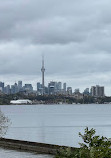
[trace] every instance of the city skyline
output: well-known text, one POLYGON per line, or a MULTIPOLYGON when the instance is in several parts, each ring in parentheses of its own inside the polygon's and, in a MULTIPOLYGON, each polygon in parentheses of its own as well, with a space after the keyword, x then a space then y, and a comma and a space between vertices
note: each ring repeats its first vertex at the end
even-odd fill
POLYGON ((57 81, 66 82, 68 86, 73 87, 73 90, 80 87, 80 90, 83 91, 86 87, 90 87, 93 85, 100 85, 105 86, 105 93, 107 96, 111 96, 111 64, 110 60, 111 56, 111 45, 110 47, 111 39, 111 31, 110 26, 111 22, 110 15, 111 9, 110 11, 111 0, 93 0, 89 2, 88 0, 83 1, 81 0, 76 1, 72 0, 69 1, 65 0, 57 1, 59 0, 53 0, 53 2, 49 0, 45 0, 45 4, 43 0, 36 0, 23 1, 19 0, 11 1, 6 0, 4 1, 0 0, 1 5, 0 8, 1 23, 0 28, 0 80, 8 84, 12 84, 16 81, 21 80, 25 83, 31 83, 35 88, 37 82, 41 81, 41 54, 45 54, 45 64, 46 72, 45 85, 52 80, 57 81))
POLYGON ((0 81, 0 91, 7 94, 12 94, 24 91, 30 92, 29 93, 37 91, 37 92, 39 95, 50 94, 55 94, 53 95, 60 94, 64 94, 64 95, 68 94, 72 95, 74 93, 79 93, 84 94, 84 93, 89 95, 89 94, 93 96, 99 96, 99 92, 100 94, 100 96, 105 96, 104 86, 102 86, 102 87, 98 85, 94 86, 94 85, 89 88, 90 87, 85 88, 81 93, 80 87, 73 89, 71 86, 67 86, 67 82, 63 83, 61 81, 57 81, 51 80, 51 81, 47 83, 47 86, 45 83, 45 68, 44 59, 44 55, 42 55, 41 66, 42 66, 41 71, 42 75, 41 76, 41 81, 36 82, 36 86, 35 90, 34 87, 32 83, 28 82, 29 83, 24 83, 24 85, 23 86, 23 82, 24 81, 20 80, 19 79, 17 83, 16 80, 14 84, 7 84, 3 82, 0 81), (50 88, 51 86, 51 90, 50 92, 50 88), (48 88, 47 90, 45 89, 48 88), (53 90, 52 88, 53 86, 53 90), (100 87, 100 91, 99 89, 100 87))
POLYGON ((108 97, 105 94, 105 88, 104 86, 96 85, 94 87, 94 85, 89 88, 85 88, 83 92, 80 92, 80 89, 78 88, 73 91, 72 88, 67 86, 67 83, 63 83, 59 81, 60 82, 52 81, 51 81, 47 84, 49 85, 43 85, 43 83, 41 82, 37 82, 36 86, 36 90, 33 89, 33 85, 31 84, 29 84, 25 83, 24 86, 22 81, 19 81, 15 83, 12 85, 7 85, 3 82, 0 81, 0 95, 7 94, 5 95, 15 94, 19 93, 23 95, 33 95, 38 96, 43 95, 41 96, 53 95, 57 95, 68 96, 75 97, 77 99, 83 99, 84 96, 88 96, 87 97, 91 96, 96 98, 101 97, 108 97))

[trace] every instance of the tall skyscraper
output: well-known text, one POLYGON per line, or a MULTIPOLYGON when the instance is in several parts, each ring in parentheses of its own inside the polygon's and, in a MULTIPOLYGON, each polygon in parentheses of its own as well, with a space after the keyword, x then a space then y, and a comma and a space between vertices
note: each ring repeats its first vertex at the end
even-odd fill
POLYGON ((44 88, 45 90, 44 86, 45 88, 44 81, 44 75, 45 71, 44 64, 44 55, 42 58, 42 66, 41 70, 42 74, 42 85, 43 93, 44 95, 44 88))
POLYGON ((94 86, 92 86, 91 89, 91 95, 95 97, 104 97, 105 96, 104 91, 104 87, 102 87, 98 85, 94 86))
POLYGON ((4 90, 4 82, 0 82, 1 91, 3 92, 4 90))
POLYGON ((98 85, 96 85, 96 96, 99 97, 104 97, 105 96, 104 93, 104 87, 102 85, 102 87, 98 85))
POLYGON ((58 82, 57 85, 57 90, 60 91, 61 91, 62 87, 62 83, 60 82, 58 82))
POLYGON ((14 85, 11 85, 11 94, 15 94, 18 93, 18 86, 16 82, 14 85))
POLYGON ((94 96, 92 97, 96 96, 96 88, 97 87, 93 86, 91 88, 91 96, 94 96))
POLYGON ((72 95, 72 87, 67 87, 67 93, 68 95, 72 95))
POLYGON ((18 81, 18 89, 19 91, 22 90, 22 81, 18 81))
POLYGON ((33 89, 32 84, 25 84, 25 86, 23 87, 26 92, 33 92, 33 89))
POLYGON ((41 86, 40 82, 37 82, 37 91, 39 91, 41 87, 41 86))
POLYGON ((57 82, 51 81, 48 85, 49 95, 55 95, 57 92, 57 82))
POLYGON ((6 94, 10 94, 11 92, 10 85, 6 85, 8 86, 4 87, 4 93, 6 94))
POLYGON ((63 83, 63 93, 66 94, 66 90, 67 86, 66 88, 66 83, 63 83))
POLYGON ((83 93, 85 95, 90 95, 89 90, 89 88, 86 88, 83 93))

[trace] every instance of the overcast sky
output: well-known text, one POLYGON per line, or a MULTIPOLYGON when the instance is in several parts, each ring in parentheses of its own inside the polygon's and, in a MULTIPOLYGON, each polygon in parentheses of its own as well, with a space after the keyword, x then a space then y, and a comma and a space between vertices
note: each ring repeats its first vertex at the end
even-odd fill
POLYGON ((42 54, 44 54, 46 71, 45 74, 45 84, 51 80, 56 81, 66 82, 68 86, 72 86, 74 91, 75 88, 80 88, 81 92, 86 88, 89 87, 89 88, 93 85, 98 85, 105 86, 105 91, 106 95, 111 95, 111 0, 0 0, 0 80, 6 82, 6 84, 11 84, 18 80, 22 80, 27 83, 31 83, 36 87, 36 82, 41 81, 41 62, 42 54))

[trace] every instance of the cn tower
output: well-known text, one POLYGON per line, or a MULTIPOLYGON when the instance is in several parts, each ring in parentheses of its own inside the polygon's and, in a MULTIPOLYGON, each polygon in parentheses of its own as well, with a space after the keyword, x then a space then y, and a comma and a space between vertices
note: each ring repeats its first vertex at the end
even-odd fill
POLYGON ((42 82, 43 94, 44 96, 44 90, 45 86, 44 81, 44 75, 45 71, 44 64, 44 56, 42 56, 42 66, 41 70, 42 74, 42 82))

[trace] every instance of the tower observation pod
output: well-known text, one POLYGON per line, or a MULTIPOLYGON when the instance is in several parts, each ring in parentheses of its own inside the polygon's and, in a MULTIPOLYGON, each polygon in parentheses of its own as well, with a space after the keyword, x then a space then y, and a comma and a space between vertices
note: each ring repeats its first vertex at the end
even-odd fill
POLYGON ((42 84, 43 94, 44 96, 45 90, 44 77, 45 70, 44 63, 44 55, 42 58, 42 66, 41 70, 42 74, 42 84))

